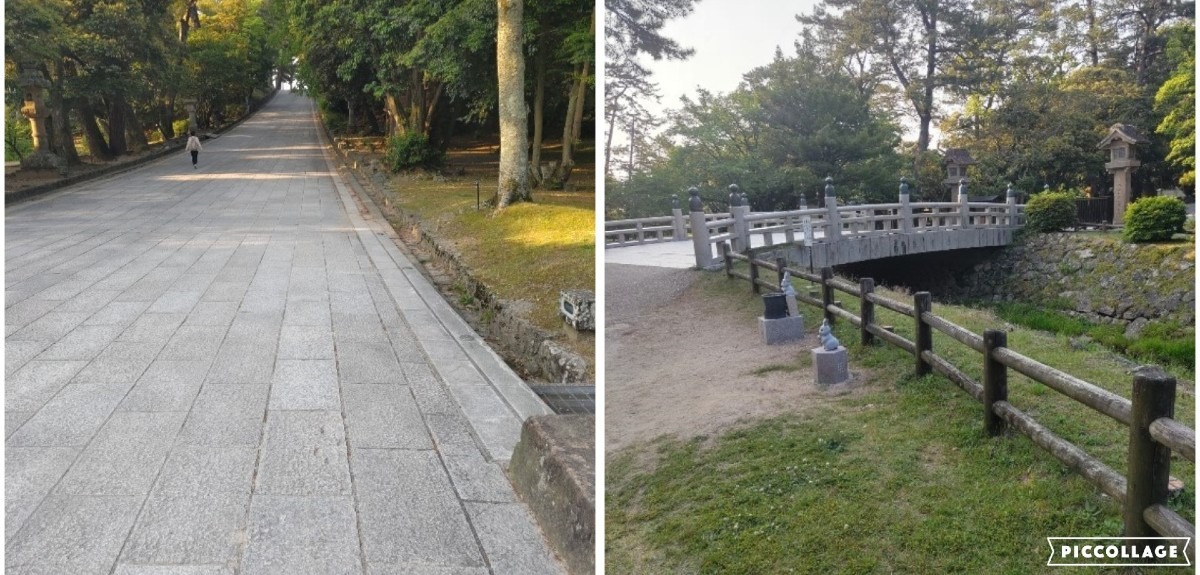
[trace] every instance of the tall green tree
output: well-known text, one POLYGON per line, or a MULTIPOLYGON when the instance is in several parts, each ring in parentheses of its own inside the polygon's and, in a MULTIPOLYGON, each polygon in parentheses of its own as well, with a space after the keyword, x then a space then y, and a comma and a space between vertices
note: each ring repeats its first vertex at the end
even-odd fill
POLYGON ((497 0, 497 73, 498 79, 500 130, 500 155, 497 212, 515 202, 531 200, 528 177, 527 134, 527 116, 524 95, 525 68, 522 42, 523 0, 497 0))
POLYGON ((1177 181, 1180 186, 1195 187, 1195 147, 1196 133, 1195 110, 1195 30, 1193 25, 1180 25, 1173 30, 1167 45, 1167 60, 1174 64, 1175 68, 1171 75, 1160 87, 1155 98, 1155 109, 1163 118, 1156 128, 1156 132, 1169 140, 1169 152, 1165 159, 1180 171, 1177 181))

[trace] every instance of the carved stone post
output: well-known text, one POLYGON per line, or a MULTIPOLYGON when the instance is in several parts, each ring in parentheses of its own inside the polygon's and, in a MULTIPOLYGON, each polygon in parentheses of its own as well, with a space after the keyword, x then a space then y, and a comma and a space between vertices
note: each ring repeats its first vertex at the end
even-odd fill
POLYGON ((911 234, 913 227, 912 209, 910 203, 910 190, 906 178, 902 176, 899 191, 899 202, 901 205, 900 211, 901 221, 900 231, 904 234, 911 234))
POLYGON ((686 225, 679 202, 678 198, 676 194, 672 194, 671 199, 672 207, 673 241, 685 241, 687 238, 686 225))
POLYGON ((689 195, 689 205, 692 234, 696 264, 699 269, 705 269, 711 266, 713 258, 709 237, 707 224, 702 201, 699 196, 699 190, 695 187, 688 189, 689 195))
POLYGON ((840 239, 841 233, 841 226, 840 217, 838 211, 838 204, 832 178, 828 176, 825 180, 825 206, 827 210, 827 220, 828 224, 826 229, 825 240, 829 243, 835 243, 840 239))
POLYGON ((1006 198, 1008 209, 1008 227, 1016 227, 1020 225, 1017 208, 1017 194, 1012 185, 1011 181, 1008 185, 1006 193, 1006 198))
POLYGON ((969 204, 969 198, 967 190, 967 184, 965 178, 959 181, 958 198, 960 209, 960 228, 971 228, 971 220, 969 204))

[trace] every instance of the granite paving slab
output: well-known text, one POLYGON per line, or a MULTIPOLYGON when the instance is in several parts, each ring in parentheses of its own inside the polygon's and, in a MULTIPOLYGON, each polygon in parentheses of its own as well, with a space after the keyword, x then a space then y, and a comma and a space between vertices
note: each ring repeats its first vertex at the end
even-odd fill
POLYGON ((205 144, 201 170, 192 170, 185 156, 167 158, 110 178, 88 182, 6 207, 6 377, 5 385, 6 573, 71 575, 478 574, 563 572, 502 472, 527 414, 549 411, 479 338, 405 256, 387 222, 339 176, 317 131, 311 100, 282 92, 255 117, 205 144))

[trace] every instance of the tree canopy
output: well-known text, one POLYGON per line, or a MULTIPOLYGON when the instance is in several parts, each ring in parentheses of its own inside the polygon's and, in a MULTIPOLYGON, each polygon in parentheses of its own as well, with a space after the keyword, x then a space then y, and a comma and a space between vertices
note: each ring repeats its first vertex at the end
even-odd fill
MULTIPOLYGON (((1194 2, 1167 0, 823 0, 811 13, 798 15, 795 55, 778 54, 770 64, 744 72, 742 84, 729 95, 698 90, 659 129, 644 107, 657 98, 657 86, 633 48, 640 45, 629 32, 610 25, 608 45, 625 49, 610 64, 606 114, 622 132, 643 134, 610 148, 606 207, 610 218, 665 213, 671 195, 700 184, 713 207, 721 207, 721 188, 737 182, 758 210, 791 207, 802 193, 812 202, 826 176, 833 176, 840 201, 878 201, 894 198, 900 177, 907 177, 917 198, 936 199, 944 196, 944 150, 966 148, 978 162, 969 171, 973 194, 1001 195, 1010 181, 1023 192, 1066 187, 1106 194, 1113 182, 1104 169, 1105 154, 1095 148, 1110 125, 1118 122, 1137 126, 1152 139, 1137 152, 1143 164, 1135 173, 1135 191, 1142 196, 1170 186, 1194 187, 1194 2), (907 127, 908 141, 901 141, 901 126, 907 127)), ((680 47, 693 39, 679 37, 666 46, 680 47)), ((665 49, 658 56, 685 55, 665 49)))

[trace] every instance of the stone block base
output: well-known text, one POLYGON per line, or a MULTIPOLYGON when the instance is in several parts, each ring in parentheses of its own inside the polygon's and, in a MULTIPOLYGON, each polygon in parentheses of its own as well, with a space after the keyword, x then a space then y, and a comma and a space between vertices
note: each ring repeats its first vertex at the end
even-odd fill
POLYGON ((848 366, 848 350, 840 345, 836 350, 828 351, 823 348, 812 348, 812 356, 815 380, 818 385, 834 385, 848 381, 850 377, 848 366))
POLYGON ((530 508, 539 526, 553 549, 566 564, 570 574, 595 573, 594 549, 595 505, 595 460, 594 415, 545 415, 530 417, 524 422, 520 441, 514 449, 508 472, 517 493, 530 508))
POLYGON ((804 324, 802 316, 796 315, 782 318, 772 319, 759 318, 760 330, 765 344, 770 345, 795 341, 804 338, 804 324))

